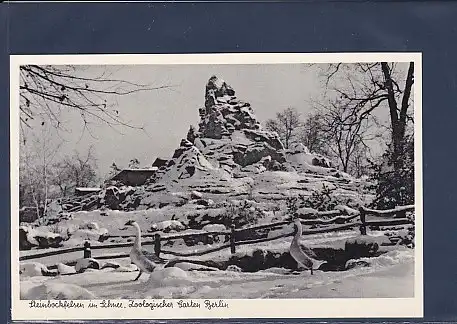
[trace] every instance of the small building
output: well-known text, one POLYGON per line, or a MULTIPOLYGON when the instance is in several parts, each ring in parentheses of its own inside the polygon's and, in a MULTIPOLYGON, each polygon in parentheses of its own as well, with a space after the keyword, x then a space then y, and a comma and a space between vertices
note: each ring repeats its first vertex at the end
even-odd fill
POLYGON ((75 189, 75 195, 78 196, 82 196, 90 194, 95 194, 101 191, 101 188, 97 188, 83 187, 78 187, 76 188, 75 189))
POLYGON ((161 168, 159 167, 166 166, 168 162, 168 160, 166 159, 160 158, 156 158, 156 159, 152 165, 152 167, 161 168))
POLYGON ((130 186, 136 186, 143 185, 146 181, 148 179, 156 173, 158 167, 154 167, 149 169, 124 169, 116 175, 109 180, 114 181, 118 181, 125 185, 130 186))

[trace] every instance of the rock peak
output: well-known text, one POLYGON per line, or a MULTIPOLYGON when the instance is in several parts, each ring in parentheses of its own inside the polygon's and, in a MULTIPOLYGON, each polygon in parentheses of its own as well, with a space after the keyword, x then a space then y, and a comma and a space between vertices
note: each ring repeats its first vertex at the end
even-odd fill
POLYGON ((205 106, 199 109, 201 120, 199 124, 199 136, 216 139, 228 138, 236 130, 248 129, 257 130, 261 128, 260 124, 257 120, 249 103, 243 102, 237 99, 233 88, 223 80, 214 75, 208 80, 205 90, 205 106))
POLYGON ((231 96, 235 96, 235 92, 234 89, 223 80, 214 75, 210 77, 206 86, 205 94, 205 98, 207 101, 209 97, 213 97, 215 98, 219 97, 222 97, 226 95, 231 96))

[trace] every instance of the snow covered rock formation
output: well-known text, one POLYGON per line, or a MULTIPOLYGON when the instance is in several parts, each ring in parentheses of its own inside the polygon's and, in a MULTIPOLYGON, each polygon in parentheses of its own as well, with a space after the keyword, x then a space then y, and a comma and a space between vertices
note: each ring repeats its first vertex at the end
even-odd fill
MULTIPOLYGON (((302 144, 285 151, 278 134, 263 129, 250 104, 237 98, 234 89, 224 81, 213 75, 207 83, 205 91, 205 105, 199 109, 200 122, 197 129, 192 126, 170 159, 161 166, 143 190, 137 190, 131 199, 139 201, 140 208, 157 207, 164 197, 177 192, 187 193, 196 191, 212 199, 223 196, 238 196, 251 190, 256 183, 262 182, 271 189, 283 183, 282 179, 274 179, 283 177, 285 181, 290 180, 287 174, 274 174, 275 172, 292 173, 314 173, 324 176, 348 178, 348 176, 332 168, 332 163, 324 157, 311 153, 302 144), (262 178, 261 174, 271 174, 262 178)), ((277 187, 278 195, 283 190, 277 187)), ((272 198, 266 195, 265 199, 272 198)))

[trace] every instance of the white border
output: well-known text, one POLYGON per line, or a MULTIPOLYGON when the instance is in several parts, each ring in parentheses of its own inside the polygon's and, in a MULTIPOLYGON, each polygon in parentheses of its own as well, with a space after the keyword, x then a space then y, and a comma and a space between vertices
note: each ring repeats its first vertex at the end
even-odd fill
POLYGON ((185 54, 123 55, 15 55, 10 57, 10 136, 11 188, 11 258, 12 320, 127 319, 148 319, 223 318, 318 318, 377 317, 381 318, 396 317, 423 317, 423 216, 422 193, 422 53, 314 53, 310 54, 280 53, 257 54, 251 53, 235 54, 185 54), (90 309, 86 307, 83 311, 76 309, 40 309, 28 307, 28 301, 19 300, 19 265, 18 232, 19 222, 18 215, 19 141, 19 66, 24 64, 81 65, 182 64, 267 64, 380 62, 415 62, 414 102, 415 106, 415 166, 416 218, 415 279, 414 298, 291 299, 235 299, 227 300, 231 308, 221 308, 210 311, 189 308, 159 309, 151 310, 147 308, 123 309, 90 309))

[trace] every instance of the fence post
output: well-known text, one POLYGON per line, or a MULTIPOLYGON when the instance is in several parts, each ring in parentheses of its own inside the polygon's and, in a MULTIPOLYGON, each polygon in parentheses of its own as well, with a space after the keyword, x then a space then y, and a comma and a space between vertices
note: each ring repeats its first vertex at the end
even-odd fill
POLYGON ((406 218, 406 210, 402 210, 398 211, 394 214, 394 218, 406 218))
POLYGON ((89 241, 85 241, 84 246, 84 258, 91 258, 91 246, 89 241))
POLYGON ((365 209, 361 206, 359 209, 360 214, 360 218, 361 222, 362 223, 360 227, 360 231, 361 235, 366 235, 366 214, 365 209))
POLYGON ((235 225, 232 225, 231 227, 230 240, 230 244, 231 254, 235 254, 236 250, 235 244, 236 240, 235 233, 236 235, 235 229, 235 225))
POLYGON ((160 234, 158 233, 156 233, 154 237, 154 248, 156 256, 159 257, 161 252, 161 247, 160 234))

